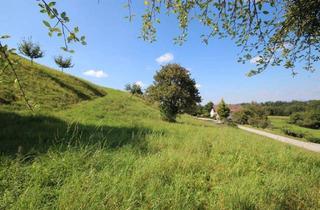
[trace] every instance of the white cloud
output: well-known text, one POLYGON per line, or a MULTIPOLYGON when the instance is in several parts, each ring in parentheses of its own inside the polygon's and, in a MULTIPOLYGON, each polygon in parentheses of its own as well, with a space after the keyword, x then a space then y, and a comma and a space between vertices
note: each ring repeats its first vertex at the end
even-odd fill
POLYGON ((135 84, 141 87, 144 87, 146 85, 141 81, 136 81, 135 84))
POLYGON ((201 88, 203 86, 200 84, 196 84, 196 86, 195 84, 196 88, 201 88))
POLYGON ((262 57, 260 56, 255 56, 257 57, 253 57, 250 61, 251 64, 258 64, 261 59, 262 61, 262 57))
POLYGON ((83 73, 84 75, 98 78, 108 77, 108 74, 101 70, 88 70, 83 73))
POLYGON ((156 62, 159 64, 164 64, 168 63, 173 60, 174 60, 174 57, 172 53, 166 53, 162 55, 156 59, 156 62))

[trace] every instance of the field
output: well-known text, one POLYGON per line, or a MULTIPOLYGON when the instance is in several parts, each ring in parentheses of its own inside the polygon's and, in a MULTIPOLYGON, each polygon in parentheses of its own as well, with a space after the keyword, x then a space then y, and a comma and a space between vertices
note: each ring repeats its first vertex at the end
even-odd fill
MULTIPOLYGON (((27 60, 21 57, 15 56, 14 59, 18 59, 21 64, 17 69, 17 74, 21 81, 22 85, 31 104, 36 111, 47 110, 59 110, 67 108, 71 105, 86 100, 91 100, 98 97, 104 96, 106 93, 102 88, 83 80, 63 73, 39 64, 35 63, 33 65, 27 60)), ((26 104, 22 97, 14 76, 9 68, 5 68, 4 72, 0 72, 0 105, 2 109, 13 110, 26 110, 26 104)))
POLYGON ((1 143, 0 170, 0 209, 320 209, 320 155, 249 133, 236 128, 222 125, 214 125, 208 122, 198 121, 187 115, 180 116, 177 123, 169 123, 161 121, 158 109, 139 98, 118 90, 104 89, 105 96, 95 97, 72 104, 65 108, 52 110, 43 106, 41 110, 34 113, 19 109, 11 110, 5 105, 0 107, 0 139, 1 143))
MULTIPOLYGON (((309 134, 317 138, 320 138, 320 130, 315 129, 311 129, 298 126, 293 124, 289 124, 288 121, 289 118, 284 116, 271 116, 267 117, 270 119, 272 125, 271 128, 269 128, 267 129, 273 133, 277 133, 276 134, 288 136, 283 133, 282 128, 285 127, 289 128, 289 129, 298 133, 304 133, 309 134)), ((307 141, 309 141, 304 138, 295 138, 299 140, 307 141)), ((292 137, 291 135, 290 137, 292 137)))

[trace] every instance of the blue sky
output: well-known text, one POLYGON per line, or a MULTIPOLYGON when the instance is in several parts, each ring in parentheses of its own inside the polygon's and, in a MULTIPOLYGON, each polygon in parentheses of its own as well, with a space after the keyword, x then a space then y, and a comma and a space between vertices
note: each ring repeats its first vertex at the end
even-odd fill
MULTIPOLYGON (((72 57, 76 66, 67 73, 81 77, 97 84, 118 89, 123 89, 125 84, 140 81, 146 87, 152 83, 154 74, 160 67, 159 60, 178 63, 190 70, 192 76, 200 87, 200 92, 204 102, 211 101, 218 102, 222 97, 229 103, 235 103, 255 101, 297 100, 320 99, 320 72, 311 73, 302 71, 293 79, 290 71, 283 68, 270 68, 262 74, 248 78, 245 74, 253 67, 251 63, 243 65, 237 62, 237 56, 240 51, 230 39, 214 39, 207 45, 202 43, 200 37, 203 28, 196 24, 191 24, 188 40, 183 46, 173 44, 173 37, 179 35, 176 19, 172 16, 163 16, 162 21, 158 28, 157 43, 148 43, 138 38, 141 26, 139 16, 130 22, 124 18, 129 13, 123 6, 127 0, 104 0, 100 1, 78 0, 57 1, 57 6, 66 10, 71 20, 71 24, 78 25, 81 33, 86 34, 88 46, 72 45, 76 52, 72 57)), ((37 62, 54 67, 53 56, 64 53, 59 49, 63 44, 61 39, 49 38, 46 30, 42 23, 43 15, 39 11, 36 0, 11 0, 1 2, 0 13, 0 34, 10 34, 12 38, 6 42, 12 47, 16 47, 19 40, 32 36, 33 40, 39 42, 45 52, 46 56, 37 62)), ((143 9, 143 2, 135 4, 133 10, 139 15, 143 9)))

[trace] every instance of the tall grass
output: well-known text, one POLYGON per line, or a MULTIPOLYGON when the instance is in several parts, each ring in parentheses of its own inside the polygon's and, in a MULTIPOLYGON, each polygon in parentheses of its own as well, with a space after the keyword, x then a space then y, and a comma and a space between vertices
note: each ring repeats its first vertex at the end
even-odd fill
POLYGON ((161 122, 158 110, 145 104, 142 100, 118 91, 108 90, 108 96, 89 102, 84 102, 64 111, 37 116, 35 120, 27 114, 16 113, 11 122, 24 122, 26 127, 9 125, 5 129, 15 128, 16 132, 8 130, 4 133, 1 123, 1 141, 6 140, 8 146, 10 142, 17 146, 9 150, 2 149, 0 172, 0 209, 320 209, 320 155, 267 139, 232 127, 214 125, 209 123, 197 121, 187 116, 182 116, 177 123, 161 122), (32 138, 36 139, 33 147, 27 144, 23 152, 16 154, 18 145, 25 139, 31 142, 32 138), (42 139, 53 139, 55 143, 49 144, 42 139), (47 123, 38 119, 45 116, 47 123), (42 125, 39 130, 34 129, 42 125))

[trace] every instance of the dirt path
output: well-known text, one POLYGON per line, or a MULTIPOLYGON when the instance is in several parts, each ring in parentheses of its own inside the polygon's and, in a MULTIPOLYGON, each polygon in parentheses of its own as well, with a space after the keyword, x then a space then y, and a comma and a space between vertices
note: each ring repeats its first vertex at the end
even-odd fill
POLYGON ((312 151, 316 152, 320 152, 320 144, 313 143, 309 142, 304 142, 300 141, 290 138, 274 134, 263 131, 256 129, 238 125, 238 129, 239 128, 243 130, 267 137, 278 141, 290 144, 296 146, 312 151))
MULTIPOLYGON (((270 138, 275 140, 289 144, 312 151, 320 153, 320 144, 319 144, 308 142, 299 141, 294 139, 278 135, 263 131, 256 129, 238 125, 238 128, 249 132, 253 133, 270 138)), ((213 123, 217 123, 217 121, 207 118, 196 118, 196 119, 213 122, 213 123)))

